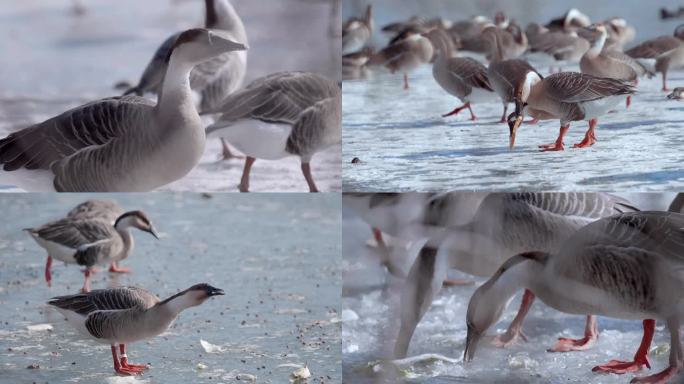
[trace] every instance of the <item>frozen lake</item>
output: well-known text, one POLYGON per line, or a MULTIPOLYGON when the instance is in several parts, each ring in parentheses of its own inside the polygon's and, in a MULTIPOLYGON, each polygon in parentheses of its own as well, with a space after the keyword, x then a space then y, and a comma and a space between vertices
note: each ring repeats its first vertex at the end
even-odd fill
MULTIPOLYGON (((613 359, 628 360, 632 358, 642 337, 642 325, 640 321, 628 321, 599 317, 600 336, 597 344, 588 351, 565 353, 546 353, 559 337, 581 337, 584 329, 584 317, 560 313, 536 300, 522 326, 530 341, 504 349, 493 348, 483 341, 474 360, 465 367, 461 361, 467 332, 465 315, 470 298, 475 288, 485 280, 476 278, 477 285, 443 288, 418 326, 410 344, 408 356, 413 357, 429 354, 438 354, 457 361, 426 361, 403 364, 395 368, 390 365, 377 365, 392 350, 399 325, 398 309, 400 280, 390 277, 384 268, 379 265, 376 250, 365 245, 371 234, 370 227, 350 210, 343 208, 343 293, 342 304, 343 374, 346 381, 352 383, 511 383, 520 384, 603 383, 627 383, 635 374, 605 375, 593 373, 590 368, 613 359)), ((659 372, 668 365, 669 333, 663 323, 658 323, 650 355, 652 370, 639 372, 639 376, 659 372)), ((674 195, 668 194, 663 196, 622 194, 643 209, 666 209, 674 195)), ((512 320, 520 304, 521 291, 511 303, 499 323, 488 331, 489 335, 503 332, 512 320)), ((415 244, 409 249, 394 247, 394 254, 408 266, 422 244, 415 244)), ((452 270, 449 277, 471 279, 472 276, 452 270)), ((684 381, 683 373, 674 378, 671 383, 684 381)))
POLYGON ((160 240, 135 230, 136 249, 121 265, 132 268, 133 273, 119 276, 104 272, 94 276, 92 289, 121 285, 137 285, 165 298, 196 283, 205 282, 225 290, 226 294, 183 312, 164 335, 128 346, 129 359, 135 363, 149 363, 153 367, 135 381, 115 376, 109 347, 81 337, 47 301, 51 297, 75 292, 82 284, 83 275, 76 266, 65 267, 59 263, 53 264, 53 286, 48 289, 43 276, 46 253, 21 228, 36 226, 64 215, 73 206, 91 196, 44 194, 7 195, 0 199, 0 208, 5 218, 0 225, 0 324, 0 383, 65 382, 96 383, 234 383, 238 374, 254 375, 257 383, 284 383, 295 369, 292 365, 308 365, 312 375, 311 383, 341 383, 339 306, 340 302, 340 198, 331 194, 309 195, 300 194, 252 195, 218 194, 210 197, 197 194, 164 193, 141 195, 104 195, 117 200, 125 209, 143 209, 161 233, 160 240), (220 346, 223 352, 206 353, 199 340, 220 346), (52 331, 28 331, 28 326, 51 324, 52 331), (40 369, 26 369, 31 364, 38 364, 40 369))
MULTIPOLYGON (((157 48, 169 35, 178 31, 204 25, 204 2, 199 0, 84 0, 86 12, 81 16, 73 15, 71 0, 24 0, 4 2, 0 11, 0 49, 5 54, 0 62, 0 137, 51 117, 89 101, 120 94, 113 86, 120 81, 136 83, 157 48)), ((246 82, 274 72, 292 70, 314 71, 338 80, 340 74, 340 38, 329 35, 332 1, 304 0, 285 0, 273 2, 267 7, 249 0, 231 0, 246 26, 250 46, 246 82)), ((161 189, 180 191, 237 191, 243 161, 216 162, 221 147, 218 139, 209 139, 201 163, 184 178, 161 189)), ((253 191, 308 191, 296 156, 277 161, 257 161, 252 172, 251 186, 253 191)), ((314 156, 312 163, 313 174, 321 191, 341 191, 341 146, 334 146, 314 156)), ((0 176, 0 186, 11 191, 12 187, 0 176)))
MULTIPOLYGON (((581 141, 588 126, 586 122, 574 122, 565 138, 566 152, 541 154, 536 146, 556 141, 560 122, 551 120, 535 125, 523 124, 519 131, 514 150, 508 150, 508 126, 498 122, 502 112, 500 100, 472 105, 479 121, 471 122, 467 110, 454 117, 439 117, 462 103, 441 89, 433 79, 430 66, 426 65, 409 75, 411 90, 402 90, 401 75, 392 75, 380 69, 372 70, 368 79, 344 81, 343 88, 343 182, 345 191, 440 191, 456 188, 470 190, 576 190, 649 191, 676 190, 684 187, 683 156, 681 150, 684 140, 681 130, 684 120, 684 104, 666 100, 666 93, 660 91, 660 78, 641 79, 632 107, 617 106, 617 112, 601 117, 597 130, 598 143, 589 149, 571 149, 572 145, 581 141), (350 164, 353 157, 359 157, 362 163, 350 164)), ((390 6, 387 0, 373 1, 378 26, 416 14, 428 17, 441 16, 452 20, 501 9, 524 25, 530 21, 546 21, 565 12, 567 5, 561 2, 521 1, 491 1, 456 4, 441 1, 423 2, 419 5, 404 1, 401 6, 390 6)), ((638 30, 635 42, 664 34, 669 35, 682 20, 659 21, 657 7, 673 4, 662 1, 650 2, 628 1, 618 11, 611 2, 579 1, 572 4, 596 20, 612 16, 622 16, 638 30)), ((344 17, 359 13, 364 1, 345 2, 344 17)), ((529 59, 543 75, 548 73, 549 62, 537 57, 529 59)), ((684 73, 673 72, 668 83, 670 88, 684 85, 684 73)), ((378 47, 384 46, 387 38, 376 32, 373 43, 378 47)), ((576 64, 563 70, 578 71, 576 64)))

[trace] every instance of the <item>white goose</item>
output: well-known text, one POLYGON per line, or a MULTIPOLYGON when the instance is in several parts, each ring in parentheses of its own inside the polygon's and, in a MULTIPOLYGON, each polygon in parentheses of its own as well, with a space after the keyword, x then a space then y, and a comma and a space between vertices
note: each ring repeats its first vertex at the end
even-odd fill
POLYGON ((612 216, 588 225, 575 233, 555 252, 530 252, 519 254, 507 260, 495 274, 473 294, 468 308, 467 319, 468 331, 464 359, 473 360, 479 340, 489 327, 497 322, 510 299, 519 288, 530 290, 546 304, 562 312, 574 314, 595 314, 622 319, 643 320, 644 336, 633 361, 613 361, 593 368, 595 372, 621 373, 634 372, 650 366, 647 354, 655 329, 655 319, 667 322, 671 337, 669 367, 657 374, 633 379, 631 383, 664 383, 675 376, 684 366, 684 355, 680 338, 680 320, 684 314, 680 293, 684 290, 684 215, 665 212, 637 212, 612 216))
MULTIPOLYGON (((198 108, 200 112, 217 106, 228 95, 239 89, 243 82, 246 73, 247 59, 247 50, 225 52, 196 66, 190 73, 190 85, 192 90, 198 94, 199 98, 198 108)), ((205 0, 206 15, 204 28, 221 32, 221 36, 233 41, 247 45, 248 43, 246 31, 242 19, 228 0, 205 0)), ((138 85, 126 91, 124 95, 134 93, 141 96, 149 92, 157 95, 161 94, 163 81, 168 65, 167 57, 182 32, 178 32, 167 38, 157 50, 145 69, 138 85)), ((234 157, 225 141, 221 138, 223 147, 223 158, 228 159, 234 157)))
POLYGON ((204 29, 193 29, 180 34, 168 58, 169 63, 159 100, 156 104, 139 96, 114 97, 97 101, 75 108, 49 120, 11 134, 0 141, 0 164, 5 165, 2 177, 27 190, 87 191, 149 191, 182 178, 199 162, 205 147, 205 131, 192 99, 189 77, 194 66, 223 53, 246 49, 244 45, 227 39, 214 32, 204 29))
MULTIPOLYGON (((399 358, 405 357, 413 334, 418 323, 430 307, 433 299, 440 291, 450 267, 477 276, 491 276, 509 255, 534 249, 543 249, 552 253, 571 235, 580 228, 593 221, 613 214, 634 209, 627 201, 607 194, 587 193, 513 193, 501 194, 495 193, 487 196, 480 204, 472 220, 468 224, 443 227, 442 233, 433 237, 421 250, 409 273, 401 295, 401 324, 393 355, 399 358)), ((431 199, 424 222, 439 226, 440 221, 451 220, 449 201, 449 194, 431 199)), ((496 341, 501 347, 513 343, 520 337, 524 338, 521 332, 522 319, 534 299, 534 295, 526 294, 519 316, 506 333, 496 341)), ((559 343, 555 348, 561 350, 564 346, 559 343)))
POLYGON ((311 175, 310 161, 314 154, 330 146, 341 142, 341 96, 340 87, 334 81, 317 74, 305 72, 283 72, 274 74, 255 80, 244 89, 227 97, 222 105, 209 112, 222 114, 216 122, 207 128, 207 134, 215 133, 225 138, 247 156, 239 189, 242 193, 249 191, 249 176, 252 165, 257 158, 275 160, 294 155, 301 157, 301 169, 311 192, 319 192, 311 175))
POLYGON ((90 275, 95 265, 111 263, 110 272, 129 272, 128 269, 118 267, 118 261, 128 258, 133 248, 133 238, 128 228, 135 228, 149 233, 158 239, 156 232, 151 222, 142 211, 130 211, 119 216, 113 224, 102 219, 85 219, 78 217, 69 217, 49 223, 37 228, 25 228, 36 242, 48 252, 45 271, 46 282, 51 286, 51 266, 53 257, 68 264, 77 264, 87 267, 84 271, 85 279, 82 291, 87 292, 90 288, 90 275))
POLYGON ((204 283, 195 285, 162 301, 158 297, 143 289, 134 287, 125 287, 97 290, 87 293, 55 297, 48 302, 64 315, 69 323, 83 335, 101 343, 110 345, 115 369, 118 374, 133 375, 141 374, 149 366, 128 363, 124 345, 153 337, 163 333, 183 310, 200 305, 212 296, 224 295, 224 291, 204 283), (120 355, 116 352, 119 345, 120 355))

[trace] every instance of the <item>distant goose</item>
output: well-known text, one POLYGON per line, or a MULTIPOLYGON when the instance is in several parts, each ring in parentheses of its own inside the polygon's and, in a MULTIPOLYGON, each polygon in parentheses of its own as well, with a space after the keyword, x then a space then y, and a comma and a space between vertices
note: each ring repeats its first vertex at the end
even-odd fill
POLYGON ((677 101, 684 100, 684 87, 678 87, 673 89, 671 93, 667 96, 668 99, 679 100, 677 101))
POLYGON ((470 111, 471 120, 477 119, 471 108, 471 103, 489 101, 495 96, 487 75, 487 68, 476 60, 469 58, 453 57, 454 48, 451 39, 444 30, 435 29, 426 34, 435 48, 436 56, 432 70, 434 79, 445 91, 461 100, 465 104, 457 107, 452 111, 441 116, 446 117, 458 114, 462 110, 466 108, 470 111))
POLYGON ((504 29, 493 26, 488 27, 483 30, 482 34, 487 50, 487 59, 491 61, 495 59, 502 60, 514 59, 519 57, 528 49, 528 40, 525 34, 518 25, 514 23, 510 23, 506 29, 504 29))
POLYGON ((95 290, 91 292, 52 298, 48 303, 56 308, 78 332, 100 343, 111 345, 114 369, 117 373, 125 375, 137 375, 149 368, 148 365, 129 364, 124 345, 153 337, 163 333, 183 310, 202 304, 211 296, 224 295, 224 291, 204 283, 195 285, 162 301, 158 297, 143 289, 134 287, 120 287, 109 289, 95 290), (116 351, 119 344, 120 357, 116 351))
MULTIPOLYGON (((199 112, 218 106, 225 97, 241 87, 246 73, 247 54, 245 50, 227 52, 214 57, 194 67, 190 74, 190 86, 193 91, 199 94, 199 112)), ((224 38, 246 45, 248 44, 246 31, 241 18, 228 0, 205 0, 206 15, 205 20, 205 28, 218 32, 224 38)), ((168 66, 167 58, 175 43, 182 32, 178 32, 167 38, 157 50, 145 70, 138 84, 125 92, 125 95, 133 93, 142 96, 146 93, 161 94, 164 77, 168 66)), ((222 138, 223 152, 223 159, 234 158, 224 139, 222 138)))
POLYGON ((509 147, 514 148, 517 130, 522 122, 524 115, 528 114, 534 118, 542 120, 559 119, 561 127, 558 139, 554 143, 539 146, 544 151, 559 151, 564 150, 564 137, 567 132, 572 121, 589 120, 589 127, 582 142, 575 144, 576 149, 591 146, 596 142, 595 129, 599 117, 606 113, 613 108, 627 96, 635 93, 633 86, 620 80, 596 77, 591 75, 572 72, 563 72, 550 75, 540 81, 537 74, 530 74, 522 84, 519 93, 521 98, 516 100, 516 111, 508 116, 508 123, 510 132, 509 147))
MULTIPOLYGON (((662 55, 675 49, 681 47, 684 43, 684 25, 679 25, 674 31, 673 36, 660 36, 646 41, 624 52, 631 57, 638 59, 657 60, 662 55)), ((659 67, 655 69, 662 73, 662 91, 668 91, 666 82, 667 72, 670 66, 670 58, 664 57, 660 62, 659 67)))
POLYGON ((110 270, 114 272, 130 272, 124 268, 118 268, 117 262, 128 257, 132 251, 134 240, 128 228, 135 228, 149 233, 158 238, 153 225, 142 211, 131 211, 120 215, 113 224, 99 219, 85 219, 69 217, 49 223, 37 228, 31 228, 25 229, 41 247, 45 248, 48 253, 45 271, 46 282, 51 286, 51 266, 53 257, 68 264, 76 264, 85 266, 85 279, 82 291, 87 292, 90 288, 90 276, 93 267, 98 264, 113 263, 110 270))
POLYGON ((468 361, 473 359, 479 341, 489 328, 499 320, 511 297, 520 289, 530 290, 546 304, 562 312, 574 314, 592 314, 630 320, 643 320, 644 337, 632 361, 613 361, 593 368, 595 372, 624 374, 650 368, 648 353, 655 330, 655 320, 661 320, 667 323, 671 335, 669 367, 657 374, 633 379, 631 383, 665 383, 674 377, 684 367, 684 355, 680 338, 680 322, 684 313, 680 294, 684 289, 684 215, 664 212, 636 212, 608 217, 586 226, 575 233, 556 252, 528 252, 519 254, 507 260, 489 280, 475 291, 469 303, 467 314, 467 338, 464 359, 468 361))
POLYGON ((542 52, 551 56, 561 64, 574 64, 579 62, 582 57, 591 46, 588 40, 580 36, 574 31, 567 32, 562 30, 555 31, 551 31, 546 28, 532 22, 525 30, 529 40, 530 52, 542 52))
POLYGON ((352 18, 345 23, 342 28, 342 54, 344 55, 359 51, 365 46, 372 36, 374 27, 372 11, 372 6, 368 4, 364 18, 352 18))
POLYGON ((407 29, 405 32, 396 37, 384 48, 375 54, 368 63, 368 65, 380 65, 384 66, 392 73, 403 72, 404 86, 405 91, 409 88, 408 73, 416 69, 421 65, 430 62, 434 54, 434 49, 429 39, 422 34, 420 29, 407 29))
MULTIPOLYGON (((468 223, 460 225, 445 225, 440 223, 451 221, 454 214, 453 197, 451 193, 434 197, 427 208, 425 223, 442 228, 442 232, 432 236, 421 250, 409 272, 401 294, 400 309, 401 324, 394 350, 394 358, 402 358, 406 356, 411 338, 420 320, 425 314, 440 291, 449 269, 454 268, 472 275, 488 277, 495 273, 497 269, 510 255, 534 249, 542 249, 552 253, 576 231, 591 222, 603 217, 635 209, 625 200, 608 194, 592 193, 491 193, 480 203, 474 216, 468 223)), ((518 315, 507 331, 494 342, 500 346, 507 346, 526 336, 522 332, 522 322, 534 299, 534 295, 526 292, 518 315)), ((553 348, 561 349, 566 347, 560 343, 553 348)), ((594 343, 595 339, 587 339, 585 343, 594 343)))
POLYGON ((587 27, 591 24, 590 18, 578 10, 574 8, 569 10, 562 16, 554 19, 545 25, 546 28, 553 30, 558 30, 571 31, 576 30, 580 28, 587 27))
MULTIPOLYGON (((648 73, 647 69, 633 58, 619 51, 604 48, 608 35, 606 26, 602 24, 597 24, 588 29, 598 34, 598 37, 591 45, 590 49, 585 53, 580 61, 580 72, 599 77, 610 78, 629 82, 636 85, 639 77, 648 73)), ((628 95, 626 101, 628 108, 630 105, 631 95, 628 95)))
POLYGON ((275 160, 294 155, 301 157, 301 169, 311 192, 319 192, 311 175, 310 161, 314 154, 330 146, 341 142, 341 89, 334 81, 317 74, 305 72, 281 72, 255 80, 244 89, 227 97, 223 105, 210 112, 221 113, 220 119, 207 128, 207 134, 217 133, 228 140, 247 156, 239 190, 248 193, 250 169, 256 158, 275 160))
POLYGON ((175 42, 168 58, 169 63, 160 98, 156 104, 139 96, 115 97, 92 102, 65 112, 56 117, 9 135, 0 141, 0 163, 5 165, 2 177, 27 190, 86 191, 148 191, 180 179, 193 169, 203 155, 205 144, 205 131, 192 99, 189 76, 194 66, 223 53, 246 49, 244 45, 225 39, 218 34, 205 29, 192 29, 181 34, 175 42), (22 168, 27 169, 14 173, 9 173, 22 168))

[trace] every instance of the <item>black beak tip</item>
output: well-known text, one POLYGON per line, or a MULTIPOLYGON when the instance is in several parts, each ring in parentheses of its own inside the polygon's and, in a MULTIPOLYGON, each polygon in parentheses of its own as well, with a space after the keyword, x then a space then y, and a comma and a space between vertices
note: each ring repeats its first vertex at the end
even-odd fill
POLYGON ((223 295, 225 295, 225 292, 221 289, 214 289, 210 294, 210 296, 223 295))

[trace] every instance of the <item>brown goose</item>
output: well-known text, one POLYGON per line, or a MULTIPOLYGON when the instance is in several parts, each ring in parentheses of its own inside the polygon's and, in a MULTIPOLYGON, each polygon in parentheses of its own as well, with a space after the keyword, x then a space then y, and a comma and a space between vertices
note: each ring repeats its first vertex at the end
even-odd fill
MULTIPOLYGON (((684 44, 684 25, 679 25, 674 31, 673 36, 660 36, 646 41, 624 52, 631 57, 637 59, 656 59, 660 56, 681 46, 684 44)), ((669 62, 661 61, 660 72, 662 72, 662 79, 663 83, 662 88, 663 91, 668 91, 666 84, 666 76, 669 62)))
MULTIPOLYGON (((646 69, 634 59, 624 53, 610 49, 603 49, 608 36, 606 27, 602 24, 596 24, 588 28, 591 32, 598 33, 598 38, 592 43, 591 47, 582 57, 580 61, 580 66, 581 72, 595 76, 611 78, 630 82, 636 85, 638 81, 638 77, 647 73, 646 69)), ((627 96, 627 108, 630 104, 631 98, 627 96)))
POLYGON ((564 72, 551 75, 540 80, 536 73, 529 73, 526 79, 516 92, 520 97, 516 99, 516 111, 507 117, 510 131, 510 149, 514 146, 516 133, 526 113, 539 120, 560 119, 561 126, 559 135, 555 143, 539 146, 544 151, 555 151, 564 150, 563 138, 568 130, 571 121, 589 120, 589 127, 582 142, 573 147, 582 148, 595 144, 595 129, 597 122, 597 118, 616 106, 624 97, 635 92, 633 86, 625 82, 609 78, 603 78, 581 73, 569 72, 564 72))
POLYGON ((518 25, 511 21, 506 29, 490 26, 483 31, 482 35, 486 42, 488 51, 487 55, 487 59, 491 61, 497 58, 501 60, 513 59, 521 56, 528 49, 528 40, 526 35, 518 25))
POLYGON ((347 54, 361 50, 366 44, 371 37, 373 32, 372 6, 368 5, 364 18, 352 18, 345 23, 342 30, 342 54, 347 54))
POLYGON ((574 31, 569 32, 561 31, 551 31, 544 27, 535 23, 530 23, 526 29, 526 34, 529 40, 529 52, 541 52, 550 55, 557 61, 569 64, 578 63, 582 57, 591 46, 588 40, 580 36, 574 31))
POLYGON ((471 120, 478 120, 471 108, 471 102, 490 101, 495 95, 487 77, 487 68, 477 61, 471 58, 452 57, 453 53, 453 45, 451 39, 444 30, 434 29, 427 34, 435 49, 436 58, 433 64, 433 76, 438 84, 448 93, 460 99, 465 104, 442 116, 446 117, 455 115, 466 108, 470 111, 471 120))
POLYGON ((406 32, 400 39, 396 38, 386 47, 374 55, 368 63, 370 65, 383 65, 393 73, 402 71, 404 79, 404 89, 409 89, 408 77, 408 73, 416 69, 422 64, 428 63, 432 59, 434 52, 433 46, 429 39, 422 34, 412 30, 406 32))

